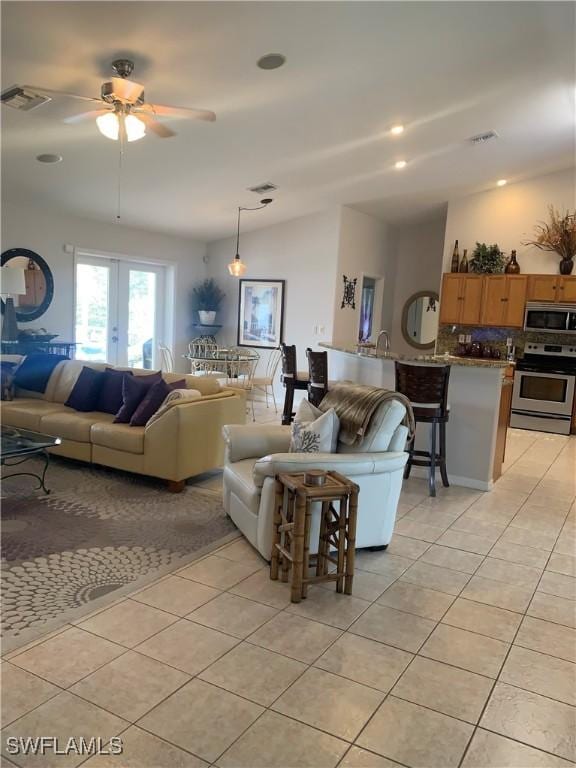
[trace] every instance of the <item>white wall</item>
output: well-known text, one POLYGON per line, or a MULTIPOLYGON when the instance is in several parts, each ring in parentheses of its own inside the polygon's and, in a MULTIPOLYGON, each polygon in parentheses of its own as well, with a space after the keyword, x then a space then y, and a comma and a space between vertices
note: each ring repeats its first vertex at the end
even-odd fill
POLYGON ((74 288, 73 255, 63 252, 64 243, 71 244, 77 248, 116 254, 159 262, 169 262, 175 266, 174 317, 173 343, 178 370, 187 371, 187 362, 181 359, 192 333, 189 295, 193 284, 206 276, 206 266, 203 261, 206 250, 206 244, 115 224, 109 224, 80 218, 49 209, 14 204, 4 200, 2 214, 2 251, 17 247, 26 248, 36 252, 45 259, 53 273, 55 290, 53 301, 46 313, 39 319, 21 327, 45 327, 49 332, 58 333, 63 341, 73 341, 73 292, 74 288))
POLYGON ((444 214, 427 220, 418 220, 393 227, 390 232, 391 253, 395 268, 393 279, 393 309, 391 327, 391 346, 394 352, 408 353, 416 351, 404 340, 401 330, 401 323, 404 304, 411 295, 419 291, 429 291, 439 293, 441 280, 443 250, 446 218, 444 214))
POLYGON ((348 346, 357 345, 360 317, 362 279, 363 275, 384 278, 384 297, 378 297, 375 306, 372 338, 376 337, 389 315, 391 282, 389 272, 389 256, 387 240, 387 225, 381 220, 347 207, 341 207, 336 292, 333 327, 333 343, 348 346), (348 306, 341 308, 343 289, 343 274, 350 279, 357 278, 355 309, 348 306))
POLYGON ((511 249, 516 249, 522 273, 558 273, 559 258, 556 254, 542 251, 530 246, 523 246, 520 242, 532 238, 534 224, 547 219, 549 204, 563 211, 574 208, 576 204, 576 181, 575 168, 566 170, 530 179, 455 200, 449 202, 444 247, 444 271, 450 271, 450 263, 455 239, 459 239, 459 249, 468 248, 470 256, 476 242, 497 243, 508 255, 511 249))
MULTIPOLYGON (((240 255, 248 268, 244 278, 275 279, 286 279, 284 323, 284 341, 297 346, 298 368, 306 370, 305 348, 321 341, 330 341, 332 337, 340 213, 338 207, 332 209, 255 231, 241 234, 240 255), (315 331, 319 326, 324 332, 315 331)), ((217 339, 221 343, 236 344, 239 285, 238 279, 228 274, 227 265, 233 260, 235 253, 235 238, 229 238, 208 244, 208 272, 227 294, 217 321, 224 325, 217 339)), ((262 376, 269 353, 261 349, 261 361, 258 371, 262 376)))

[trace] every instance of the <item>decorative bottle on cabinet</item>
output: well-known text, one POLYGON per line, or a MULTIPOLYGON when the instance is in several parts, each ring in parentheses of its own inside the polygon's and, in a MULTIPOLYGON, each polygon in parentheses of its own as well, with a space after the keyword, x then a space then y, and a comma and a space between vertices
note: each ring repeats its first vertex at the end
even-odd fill
POLYGON ((457 270, 461 273, 467 273, 469 270, 469 265, 467 257, 467 249, 464 249, 462 258, 459 265, 459 270, 457 270))
POLYGON ((456 240, 453 252, 451 266, 451 272, 455 273, 459 271, 459 259, 458 240, 456 240))
POLYGON ((506 265, 504 270, 506 274, 519 274, 521 270, 516 258, 516 250, 512 250, 510 258, 506 265))

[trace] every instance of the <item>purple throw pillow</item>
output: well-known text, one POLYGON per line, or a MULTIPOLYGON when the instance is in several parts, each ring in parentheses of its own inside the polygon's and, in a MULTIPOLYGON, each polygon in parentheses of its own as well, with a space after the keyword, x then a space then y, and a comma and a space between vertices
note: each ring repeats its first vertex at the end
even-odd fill
POLYGON ((115 414, 119 411, 123 404, 123 384, 124 378, 133 376, 132 371, 121 371, 110 368, 106 368, 103 382, 98 401, 97 410, 106 413, 115 414))
POLYGON ((147 391, 130 420, 130 426, 145 426, 148 421, 156 412, 161 406, 169 393, 175 389, 183 389, 186 385, 185 379, 174 382, 169 385, 162 378, 147 391))
POLYGON ((98 371, 88 367, 84 366, 64 406, 66 406, 82 412, 89 412, 97 410, 98 401, 105 374, 103 371, 98 371))
POLYGON ((113 423, 129 423, 134 413, 149 389, 155 384, 162 380, 162 373, 159 371, 149 375, 139 376, 127 376, 122 379, 122 404, 117 412, 113 423))

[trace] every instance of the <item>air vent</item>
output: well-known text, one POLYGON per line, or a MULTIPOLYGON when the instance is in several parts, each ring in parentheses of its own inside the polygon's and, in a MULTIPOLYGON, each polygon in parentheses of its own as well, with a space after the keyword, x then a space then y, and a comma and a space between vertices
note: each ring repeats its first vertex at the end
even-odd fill
POLYGON ((259 195, 269 193, 273 191, 277 190, 277 186, 270 182, 265 182, 261 184, 248 189, 247 190, 259 195))
POLYGON ((479 134, 472 137, 468 140, 473 144, 482 144, 495 139, 499 137, 498 136, 497 131, 491 130, 484 133, 479 134))
POLYGON ((23 111, 29 111, 38 107, 47 102, 51 101, 51 98, 23 88, 19 86, 14 86, 1 93, 1 102, 10 107, 23 111))

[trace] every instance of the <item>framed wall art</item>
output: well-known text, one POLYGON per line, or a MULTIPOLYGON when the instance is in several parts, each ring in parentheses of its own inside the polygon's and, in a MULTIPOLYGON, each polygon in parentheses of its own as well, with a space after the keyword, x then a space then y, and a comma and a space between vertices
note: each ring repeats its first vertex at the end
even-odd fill
POLYGON ((266 348, 277 348, 283 340, 284 304, 285 280, 239 279, 238 345, 242 346, 266 348))

